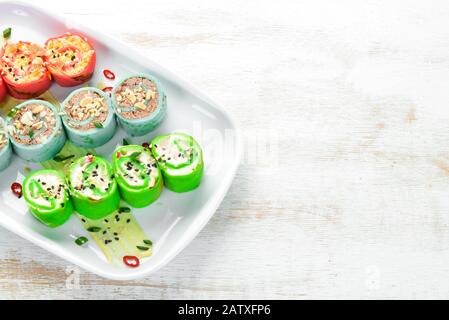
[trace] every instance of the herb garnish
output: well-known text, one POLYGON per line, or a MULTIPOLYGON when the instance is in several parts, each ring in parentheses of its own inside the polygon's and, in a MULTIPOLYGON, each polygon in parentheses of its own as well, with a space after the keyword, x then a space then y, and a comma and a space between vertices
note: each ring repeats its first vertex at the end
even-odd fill
POLYGON ((120 207, 118 211, 120 213, 128 213, 132 210, 128 207, 120 207))
POLYGON ((96 227, 95 226, 87 228, 87 231, 92 232, 98 232, 102 229, 100 227, 96 227))
POLYGON ((126 146, 124 145, 129 145, 130 144, 128 140, 124 138, 123 139, 123 145, 126 146))
POLYGON ((88 239, 86 237, 82 236, 80 237, 78 237, 75 241, 75 243, 79 246, 81 246, 88 242, 88 239))
POLYGON ((76 156, 72 154, 73 155, 63 156, 58 155, 53 158, 54 161, 58 162, 62 162, 72 158, 76 156))
POLYGON ((147 247, 141 246, 137 246, 136 245, 137 249, 144 251, 146 251, 150 249, 147 247))
POLYGON ((94 122, 95 127, 101 129, 99 128, 103 128, 103 124, 98 122, 94 122))
POLYGON ((143 240, 144 243, 148 245, 152 246, 152 241, 150 240, 143 240))
POLYGON ((4 29, 3 32, 3 38, 6 39, 10 38, 12 32, 12 28, 9 27, 9 28, 4 29))

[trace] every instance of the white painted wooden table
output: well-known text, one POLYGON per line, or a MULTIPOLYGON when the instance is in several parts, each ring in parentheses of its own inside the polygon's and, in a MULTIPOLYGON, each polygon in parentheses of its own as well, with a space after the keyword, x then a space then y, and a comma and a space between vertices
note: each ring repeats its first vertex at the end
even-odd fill
POLYGON ((214 217, 196 239, 169 265, 154 275, 140 281, 120 282, 106 280, 81 270, 79 286, 66 283, 67 275, 77 273, 73 266, 5 230, 0 230, 0 298, 182 298, 449 298, 449 3, 445 1, 234 1, 125 1, 82 1, 77 2, 47 1, 49 6, 80 22, 115 35, 202 89, 233 113, 245 134, 246 152, 232 188, 214 217))

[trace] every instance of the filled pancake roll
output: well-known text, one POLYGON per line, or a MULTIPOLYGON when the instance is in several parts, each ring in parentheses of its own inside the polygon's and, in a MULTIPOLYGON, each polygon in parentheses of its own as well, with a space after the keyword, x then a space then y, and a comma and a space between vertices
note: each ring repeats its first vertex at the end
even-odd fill
POLYGON ((112 95, 112 102, 119 122, 124 130, 129 134, 133 136, 142 136, 152 131, 161 123, 165 116, 167 107, 166 96, 159 82, 156 78, 146 75, 135 75, 122 80, 119 84, 115 86, 112 95))
POLYGON ((76 90, 69 95, 62 104, 63 112, 62 118, 69 140, 80 147, 91 148, 98 147, 108 142, 113 136, 116 130, 116 123, 109 96, 102 91, 92 87, 87 87, 76 90))
POLYGON ((96 53, 93 47, 85 37, 74 34, 66 34, 61 36, 49 39, 45 44, 46 56, 45 56, 48 67, 56 82, 63 87, 67 87, 76 86, 86 82, 91 79, 95 69, 96 57, 96 53))
POLYGON ((111 166, 106 160, 98 156, 88 154, 80 158, 70 166, 68 178, 69 182, 69 188, 75 210, 87 218, 96 220, 104 217, 116 210, 119 206, 120 196, 111 166))
POLYGON ((201 148, 197 142, 190 135, 179 133, 165 135, 159 136, 153 139, 151 143, 151 150, 158 164, 163 176, 165 186, 169 189, 175 192, 187 192, 197 188, 200 184, 204 169, 203 157, 201 148))
POLYGON ((65 223, 70 217, 73 211, 72 203, 69 196, 64 174, 61 172, 54 170, 37 170, 27 176, 23 183, 23 196, 32 214, 43 223, 50 227, 56 227, 65 223))
POLYGON ((26 161, 37 162, 41 162, 51 159, 61 150, 65 143, 66 139, 65 133, 62 126, 62 122, 55 107, 51 104, 42 100, 29 100, 12 109, 8 114, 7 121, 7 126, 13 148, 17 155, 26 161))
POLYGON ((45 50, 37 44, 26 42, 18 42, 17 44, 11 43, 7 43, 2 50, 0 59, 3 79, 9 92, 14 98, 21 99, 29 99, 37 97, 49 89, 51 82, 51 75, 45 65, 44 59, 45 57, 45 50))
POLYGON ((11 161, 12 155, 12 148, 9 139, 9 135, 6 129, 6 127, 3 119, 1 117, 0 120, 0 171, 6 169, 9 165, 11 161))
POLYGON ((160 196, 163 186, 163 181, 161 173, 156 162, 149 149, 141 146, 133 145, 127 145, 119 148, 113 155, 113 168, 121 196, 131 207, 140 208, 147 206, 156 200, 160 196))
MULTIPOLYGON (((0 103, 4 101, 6 97, 7 93, 7 91, 5 83, 2 79, 0 75, 0 103)), ((1 74, 1 70, 0 72, 1 74)))

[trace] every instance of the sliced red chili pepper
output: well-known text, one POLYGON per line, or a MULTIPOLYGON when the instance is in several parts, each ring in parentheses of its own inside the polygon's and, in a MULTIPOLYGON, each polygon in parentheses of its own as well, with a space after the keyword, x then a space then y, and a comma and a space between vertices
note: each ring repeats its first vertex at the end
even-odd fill
POLYGON ((149 143, 145 142, 143 144, 142 142, 142 147, 147 148, 145 149, 149 149, 150 145, 149 147, 149 143))
POLYGON ((21 198, 22 196, 22 187, 20 183, 16 182, 14 182, 13 184, 12 182, 11 188, 12 192, 18 197, 21 198))
POLYGON ((101 90, 104 92, 111 92, 113 88, 114 87, 106 87, 101 90))
POLYGON ((115 74, 111 71, 107 69, 106 68, 103 72, 104 76, 108 79, 110 80, 114 80, 115 78, 115 74))
POLYGON ((93 161, 93 155, 89 154, 87 154, 86 157, 86 162, 88 163, 92 163, 93 161))
POLYGON ((123 262, 128 266, 134 268, 138 267, 140 265, 140 261, 138 257, 134 256, 124 256, 123 258, 123 262))

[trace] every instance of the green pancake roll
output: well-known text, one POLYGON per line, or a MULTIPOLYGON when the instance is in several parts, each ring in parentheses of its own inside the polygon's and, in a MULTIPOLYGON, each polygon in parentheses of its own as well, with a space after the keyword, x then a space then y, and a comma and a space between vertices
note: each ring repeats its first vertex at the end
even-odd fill
POLYGON ((142 208, 149 205, 159 198, 163 187, 163 179, 159 168, 150 150, 141 146, 135 145, 129 145, 118 148, 112 157, 113 168, 121 196, 130 206, 137 208, 142 208))
POLYGON ((159 136, 153 139, 151 143, 151 150, 158 164, 163 176, 165 186, 170 190, 181 193, 193 190, 199 186, 203 175, 204 167, 203 157, 201 148, 194 138, 186 134, 179 133, 165 135, 159 136))
POLYGON ((69 196, 68 189, 64 174, 55 170, 37 170, 28 175, 23 182, 23 196, 32 214, 41 222, 50 227, 56 227, 65 223, 70 217, 73 211, 73 206, 69 196))
POLYGON ((96 220, 104 217, 114 211, 119 207, 120 197, 116 182, 110 165, 105 159, 89 154, 80 158, 70 165, 68 177, 69 183, 69 188, 75 210, 80 214, 90 219, 96 220))

